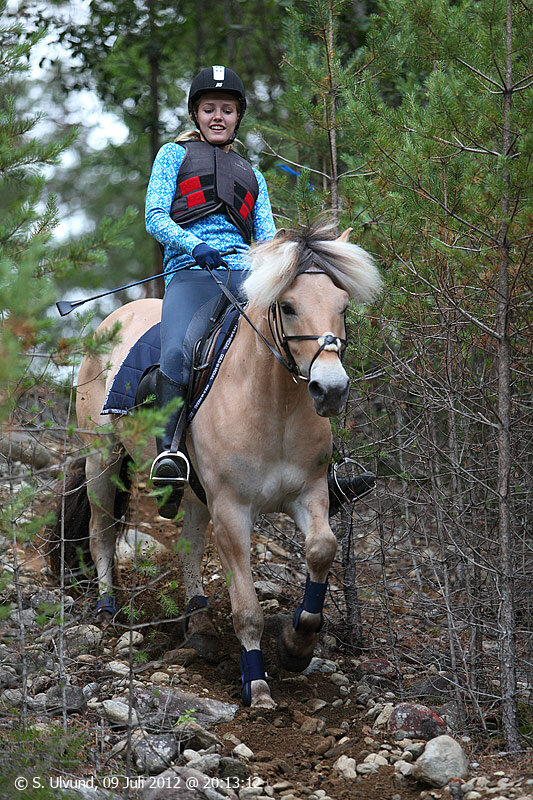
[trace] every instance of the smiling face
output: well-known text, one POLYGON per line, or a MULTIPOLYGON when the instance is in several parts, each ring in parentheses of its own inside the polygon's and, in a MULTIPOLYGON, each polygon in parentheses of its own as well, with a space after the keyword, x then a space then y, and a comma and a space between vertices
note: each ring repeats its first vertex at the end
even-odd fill
POLYGON ((219 145, 224 143, 233 135, 238 119, 238 109, 237 102, 233 96, 222 93, 213 93, 202 96, 195 110, 202 138, 213 145, 219 145))

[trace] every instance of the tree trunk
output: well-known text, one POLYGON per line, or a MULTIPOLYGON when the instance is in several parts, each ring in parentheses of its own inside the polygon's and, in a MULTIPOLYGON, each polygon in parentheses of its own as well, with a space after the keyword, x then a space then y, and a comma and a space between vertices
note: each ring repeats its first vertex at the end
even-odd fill
POLYGON ((358 651, 362 646, 362 629, 359 603, 356 580, 356 565, 353 541, 353 521, 352 506, 348 504, 342 506, 340 523, 343 571, 343 588, 346 610, 347 636, 347 644, 358 651))
MULTIPOLYGON (((499 542, 501 566, 501 597, 499 611, 499 622, 501 638, 500 648, 500 662, 503 726, 507 749, 513 753, 521 749, 517 720, 516 697, 516 655, 513 565, 513 548, 514 540, 511 515, 510 474, 512 465, 511 442, 511 354, 509 332, 509 316, 510 312, 508 218, 510 206, 510 179, 509 168, 505 162, 503 170, 504 195, 501 202, 502 217, 499 240, 500 260, 499 264, 498 341, 498 385, 499 393, 498 412, 499 422, 498 445, 498 486, 499 542)), ((512 2, 508 0, 506 18, 506 62, 503 119, 503 156, 508 157, 511 151, 512 65, 512 2)))
POLYGON ((330 5, 328 22, 326 34, 326 51, 328 72, 329 96, 326 101, 328 121, 328 132, 330 155, 331 168, 330 172, 331 178, 330 183, 331 205, 332 214, 338 229, 339 207, 338 180, 337 149, 337 132, 336 127, 337 123, 336 114, 336 86, 333 72, 334 44, 333 16, 331 6, 330 5))
MULTIPOLYGON (((150 81, 150 140, 151 154, 150 169, 160 148, 160 109, 159 86, 160 67, 158 34, 154 18, 154 0, 148 0, 148 5, 150 32, 149 49, 150 81)), ((155 275, 161 272, 163 263, 161 249, 158 242, 154 239, 153 246, 153 274, 155 275)), ((147 295, 153 297, 162 297, 164 293, 164 280, 160 278, 147 284, 147 295)))

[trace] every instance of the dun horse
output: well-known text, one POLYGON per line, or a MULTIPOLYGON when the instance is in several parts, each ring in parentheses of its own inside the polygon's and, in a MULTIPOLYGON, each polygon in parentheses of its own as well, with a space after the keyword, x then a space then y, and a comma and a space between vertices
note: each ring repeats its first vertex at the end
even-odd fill
MULTIPOLYGON (((207 525, 211 517, 221 566, 231 578, 229 589, 234 629, 241 646, 242 697, 245 705, 274 707, 265 673, 261 649, 263 614, 254 589, 250 560, 251 534, 259 514, 282 511, 291 517, 305 537, 305 551, 308 573, 302 603, 280 633, 278 651, 282 667, 299 672, 309 664, 321 622, 329 570, 338 544, 329 524, 327 470, 333 448, 329 417, 343 411, 350 383, 341 360, 346 338, 345 315, 350 300, 369 302, 380 290, 380 276, 368 253, 347 241, 347 232, 336 239, 330 226, 324 225, 280 233, 272 240, 254 248, 251 258, 252 273, 245 283, 248 317, 257 330, 241 317, 236 334, 212 388, 187 430, 187 449, 206 494, 206 506, 187 488, 183 503, 185 513, 182 536, 191 544, 188 552, 179 554, 188 609, 207 605, 202 583, 201 566, 207 525), (282 359, 276 357, 257 331, 274 347, 282 359)), ((161 300, 138 300, 116 310, 100 325, 101 332, 120 321, 122 341, 110 355, 84 358, 79 374, 77 396, 78 423, 90 444, 99 428, 110 420, 100 414, 112 379, 133 342, 160 319, 161 300)), ((132 443, 121 438, 121 417, 115 418, 116 453, 105 461, 97 452, 87 456, 84 476, 90 501, 89 548, 97 571, 100 598, 113 593, 112 571, 115 540, 118 529, 115 480, 125 456, 132 453, 132 443)), ((190 631, 212 635, 214 630, 206 613, 190 616, 190 631)), ((64 523, 65 538, 74 535, 66 513, 64 523)), ((149 463, 155 455, 155 445, 142 454, 149 463)))

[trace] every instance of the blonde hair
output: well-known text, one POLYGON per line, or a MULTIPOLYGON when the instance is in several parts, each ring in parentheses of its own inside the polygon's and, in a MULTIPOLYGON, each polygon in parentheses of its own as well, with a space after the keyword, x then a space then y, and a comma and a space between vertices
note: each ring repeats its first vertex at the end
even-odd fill
POLYGON ((197 130, 189 130, 180 134, 175 138, 174 142, 179 143, 183 141, 197 141, 201 140, 200 132, 197 130))

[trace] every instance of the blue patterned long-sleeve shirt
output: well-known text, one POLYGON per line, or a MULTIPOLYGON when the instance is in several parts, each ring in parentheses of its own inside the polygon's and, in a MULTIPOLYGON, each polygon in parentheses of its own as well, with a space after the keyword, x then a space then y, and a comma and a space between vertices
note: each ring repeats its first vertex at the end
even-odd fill
MULTIPOLYGON (((155 159, 147 191, 145 211, 146 229, 164 247, 164 255, 163 259, 165 272, 191 263, 193 250, 199 243, 206 243, 222 252, 234 247, 237 252, 224 258, 231 269, 239 270, 246 269, 248 265, 244 256, 249 249, 237 227, 222 213, 214 213, 181 227, 170 218, 170 211, 176 190, 178 172, 186 152, 185 148, 175 143, 169 143, 162 146, 155 159)), ((259 194, 253 210, 253 239, 258 242, 272 238, 276 232, 266 183, 262 174, 254 168, 259 188, 259 194)), ((171 280, 172 274, 165 277, 165 286, 171 280)))

